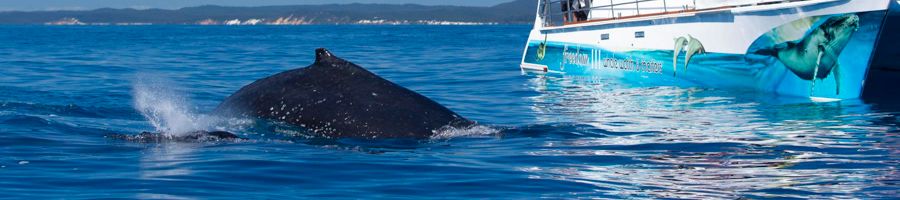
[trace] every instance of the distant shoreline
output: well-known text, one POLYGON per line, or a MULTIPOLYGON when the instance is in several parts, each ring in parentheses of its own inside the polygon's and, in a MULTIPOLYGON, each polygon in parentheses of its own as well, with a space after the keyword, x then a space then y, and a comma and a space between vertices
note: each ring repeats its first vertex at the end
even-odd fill
POLYGON ((157 24, 238 25, 299 25, 322 24, 362 24, 385 25, 488 25, 511 24, 533 24, 536 5, 533 0, 517 0, 490 7, 443 6, 428 6, 412 4, 352 4, 306 5, 247 7, 203 6, 182 8, 174 10, 156 9, 115 9, 109 8, 81 11, 8 11, 0 12, 0 24, 85 25, 142 25, 157 24))
MULTIPOLYGON (((284 18, 283 17, 275 20, 257 19, 253 18, 245 20, 235 19, 222 21, 218 21, 210 19, 203 20, 195 23, 173 24, 157 24, 160 25, 192 25, 213 26, 217 25, 226 26, 260 26, 264 25, 275 26, 289 26, 312 25, 316 25, 316 23, 301 19, 295 19, 290 17, 284 18)), ((414 21, 378 20, 359 20, 359 21, 348 23, 333 23, 336 25, 452 25, 463 26, 486 25, 499 25, 502 23, 494 22, 475 22, 453 21, 421 20, 414 21)), ((81 25, 122 26, 147 25, 156 25, 153 23, 135 22, 125 23, 95 22, 89 23, 83 22, 76 18, 64 18, 59 20, 45 23, 42 25, 59 26, 77 26, 81 25)))
POLYGON ((292 27, 315 26, 462 26, 460 27, 469 26, 529 26, 533 24, 515 23, 491 24, 463 25, 441 24, 319 24, 297 25, 210 25, 188 24, 107 24, 98 23, 94 24, 74 25, 57 25, 35 24, 0 24, 0 26, 36 26, 59 27, 80 27, 103 26, 178 26, 223 27, 292 27))

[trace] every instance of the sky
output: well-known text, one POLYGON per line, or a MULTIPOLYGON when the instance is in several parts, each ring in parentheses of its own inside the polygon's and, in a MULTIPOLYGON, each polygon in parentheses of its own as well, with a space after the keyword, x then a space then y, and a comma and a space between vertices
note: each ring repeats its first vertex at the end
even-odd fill
POLYGON ((143 9, 152 8, 175 9, 185 7, 204 5, 247 6, 282 5, 315 4, 344 3, 381 3, 396 4, 413 3, 427 5, 453 5, 476 6, 490 6, 505 2, 513 1, 511 0, 0 0, 0 11, 31 11, 54 10, 85 10, 101 8, 130 8, 143 9))

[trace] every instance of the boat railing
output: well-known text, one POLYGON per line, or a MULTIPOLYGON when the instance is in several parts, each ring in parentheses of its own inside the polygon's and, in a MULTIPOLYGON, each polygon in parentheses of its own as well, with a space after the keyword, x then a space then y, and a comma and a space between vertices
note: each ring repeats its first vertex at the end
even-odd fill
POLYGON ((689 11, 697 9, 695 0, 592 0, 544 0, 541 6, 541 10, 544 26, 550 27, 578 23, 588 21, 608 20, 652 14, 689 11), (599 5, 590 5, 592 4, 601 4, 599 5))
POLYGON ((743 0, 721 1, 699 0, 704 4, 698 7, 698 0, 542 0, 539 4, 539 14, 542 20, 544 27, 552 27, 589 22, 604 21, 647 16, 660 15, 698 11, 726 7, 734 7, 754 5, 775 4, 779 3, 803 1, 810 1, 808 0, 743 0))

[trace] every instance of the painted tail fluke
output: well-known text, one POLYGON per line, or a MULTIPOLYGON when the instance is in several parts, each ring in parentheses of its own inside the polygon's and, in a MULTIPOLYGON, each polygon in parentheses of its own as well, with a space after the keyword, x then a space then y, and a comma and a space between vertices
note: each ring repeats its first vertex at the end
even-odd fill
POLYGON ((685 51, 684 69, 686 70, 693 56, 706 53, 705 49, 701 42, 689 35, 686 37, 680 37, 675 39, 675 46, 673 50, 673 75, 677 75, 677 70, 678 58, 681 54, 682 51, 685 51))
POLYGON ((689 64, 689 63, 694 55, 698 55, 706 53, 705 47, 704 47, 700 41, 693 37, 689 35, 688 37, 689 39, 687 47, 684 66, 684 67, 686 71, 689 64))
POLYGON ((545 35, 544 41, 542 41, 539 45, 537 52, 537 60, 542 60, 545 58, 546 54, 547 43, 548 35, 545 35))

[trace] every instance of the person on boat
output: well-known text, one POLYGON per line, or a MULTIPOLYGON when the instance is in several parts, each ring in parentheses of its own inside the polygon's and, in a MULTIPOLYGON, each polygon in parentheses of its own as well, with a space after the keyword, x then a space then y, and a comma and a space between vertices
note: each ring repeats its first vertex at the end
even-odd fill
POLYGON ((575 14, 576 20, 579 21, 587 21, 590 10, 590 0, 577 0, 577 3, 572 6, 577 7, 575 14))
POLYGON ((569 11, 571 7, 571 1, 574 1, 572 0, 561 0, 560 3, 561 4, 560 6, 562 10, 563 19, 563 23, 567 23, 570 22, 570 17, 569 17, 571 13, 569 13, 569 11))

